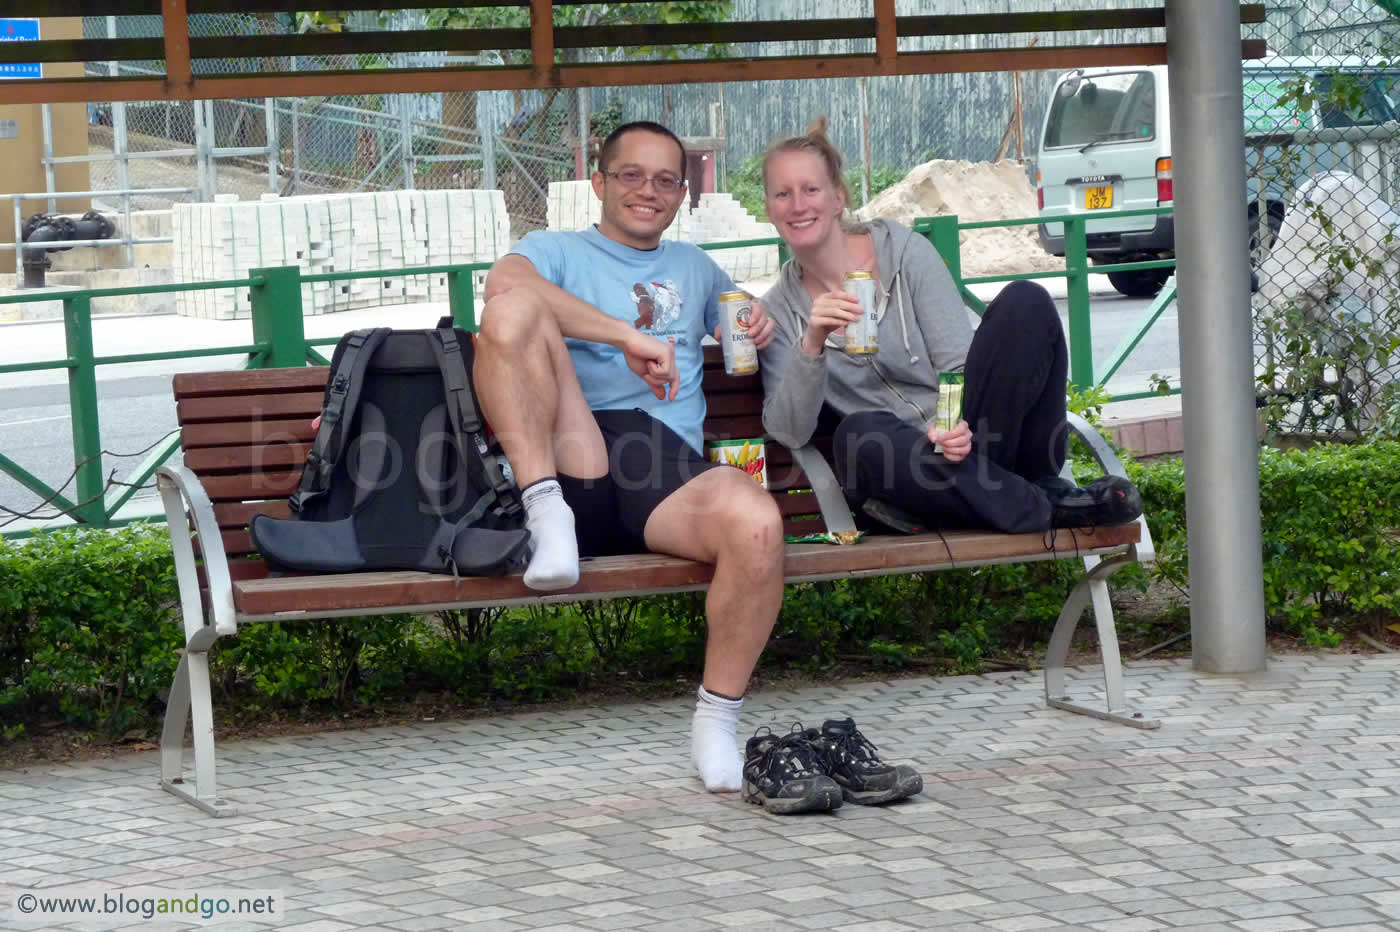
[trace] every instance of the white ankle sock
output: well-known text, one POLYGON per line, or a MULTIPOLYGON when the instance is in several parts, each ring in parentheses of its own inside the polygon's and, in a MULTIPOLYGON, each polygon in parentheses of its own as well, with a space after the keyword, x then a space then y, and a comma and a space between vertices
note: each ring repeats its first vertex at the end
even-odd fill
POLYGON ((579 558, 573 511, 565 501, 558 481, 551 478, 532 483, 521 495, 526 514, 526 526, 531 534, 532 555, 524 575, 524 583, 531 589, 545 591, 567 588, 577 583, 579 572, 579 558))
POLYGON ((726 699, 715 696, 700 686, 692 726, 692 761, 707 791, 714 792, 738 791, 742 785, 742 760, 737 748, 736 735, 739 713, 744 699, 726 699))

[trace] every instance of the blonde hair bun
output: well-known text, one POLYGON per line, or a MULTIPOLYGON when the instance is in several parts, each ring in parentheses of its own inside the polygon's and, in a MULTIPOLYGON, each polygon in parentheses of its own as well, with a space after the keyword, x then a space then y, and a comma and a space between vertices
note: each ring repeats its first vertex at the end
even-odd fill
POLYGON ((828 123, 827 118, 823 115, 815 118, 810 122, 805 131, 805 136, 815 141, 825 141, 827 137, 827 129, 828 123))

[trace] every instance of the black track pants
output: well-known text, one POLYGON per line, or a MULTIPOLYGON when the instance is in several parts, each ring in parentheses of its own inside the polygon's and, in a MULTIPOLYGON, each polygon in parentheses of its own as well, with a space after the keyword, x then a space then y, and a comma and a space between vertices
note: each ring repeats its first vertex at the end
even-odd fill
POLYGON ((834 434, 835 468, 849 498, 857 505, 870 496, 891 502, 937 528, 981 527, 1010 533, 1044 530, 1050 527, 1050 502, 1031 480, 1057 475, 1065 460, 1067 443, 1066 408, 1067 345, 1056 309, 1044 287, 1024 281, 1009 284, 989 306, 974 336, 966 359, 964 415, 974 433, 973 453, 956 465, 934 452, 923 428, 902 421, 887 411, 861 412, 843 418, 834 434))

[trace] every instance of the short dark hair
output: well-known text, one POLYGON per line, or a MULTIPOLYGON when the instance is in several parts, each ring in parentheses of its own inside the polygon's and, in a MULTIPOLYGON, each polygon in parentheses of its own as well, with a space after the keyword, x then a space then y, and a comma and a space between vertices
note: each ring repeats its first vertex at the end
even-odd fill
POLYGON ((628 133, 635 131, 645 131, 666 137, 675 143, 680 151, 680 174, 684 177, 686 154, 684 144, 670 129, 658 123, 650 121, 634 121, 622 125, 611 132, 604 141, 599 152, 598 161, 598 171, 604 171, 608 168, 622 137, 628 133))

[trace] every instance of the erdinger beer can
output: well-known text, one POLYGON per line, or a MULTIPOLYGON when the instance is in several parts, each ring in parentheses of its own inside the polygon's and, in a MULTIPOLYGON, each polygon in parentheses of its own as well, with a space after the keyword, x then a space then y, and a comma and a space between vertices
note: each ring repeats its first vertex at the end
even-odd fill
POLYGON ((872 355, 878 352, 876 283, 870 271, 854 271, 845 275, 843 285, 845 291, 857 297, 863 310, 861 320, 846 326, 844 352, 851 355, 872 355))
POLYGON ((731 291, 720 294, 719 299, 721 330, 721 339, 726 374, 737 375, 756 373, 759 369, 757 350, 749 335, 750 317, 752 310, 752 298, 744 291, 731 291))

